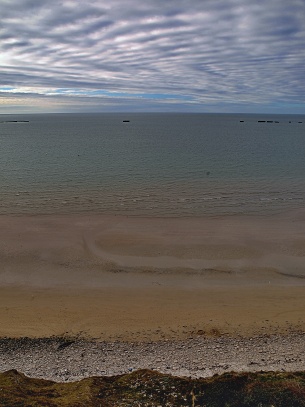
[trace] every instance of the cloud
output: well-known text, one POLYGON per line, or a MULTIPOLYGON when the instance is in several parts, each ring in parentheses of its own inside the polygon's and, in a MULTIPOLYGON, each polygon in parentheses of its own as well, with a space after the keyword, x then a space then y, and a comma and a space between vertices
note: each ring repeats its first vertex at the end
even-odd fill
POLYGON ((229 109, 238 106, 297 105, 304 106, 305 98, 305 4, 303 0, 292 0, 288 3, 283 0, 256 1, 244 0, 191 0, 187 2, 180 0, 154 0, 143 2, 139 0, 87 1, 70 0, 42 2, 38 0, 12 0, 0 2, 1 25, 0 30, 0 90, 1 106, 13 104, 13 94, 25 102, 44 97, 44 102, 62 109, 68 99, 71 107, 97 110, 106 108, 159 109, 206 110, 212 105, 219 109, 229 109))

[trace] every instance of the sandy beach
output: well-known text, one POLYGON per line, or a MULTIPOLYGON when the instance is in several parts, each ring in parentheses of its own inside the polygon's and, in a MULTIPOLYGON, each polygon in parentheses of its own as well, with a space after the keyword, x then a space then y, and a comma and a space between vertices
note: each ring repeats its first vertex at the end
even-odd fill
POLYGON ((209 218, 147 218, 97 215, 33 216, 0 216, 0 372, 15 369, 31 377, 42 378, 58 381, 73 381, 94 375, 112 375, 128 373, 138 369, 150 369, 179 376, 206 377, 232 371, 296 371, 305 369, 304 346, 305 273, 305 214, 301 211, 280 216, 266 217, 233 216, 209 218))
POLYGON ((302 211, 279 216, 265 217, 232 216, 213 218, 145 218, 97 215, 27 216, 0 216, 0 254, 1 258, 0 297, 0 337, 46 337, 54 335, 74 335, 102 340, 154 340, 170 338, 186 338, 197 332, 211 335, 215 333, 247 336, 262 332, 284 332, 288 329, 304 330, 305 288, 305 216, 302 211))

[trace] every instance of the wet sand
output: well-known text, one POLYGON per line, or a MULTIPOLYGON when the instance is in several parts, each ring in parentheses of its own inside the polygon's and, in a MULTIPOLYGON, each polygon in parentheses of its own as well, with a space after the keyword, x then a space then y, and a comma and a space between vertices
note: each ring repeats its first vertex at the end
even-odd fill
POLYGON ((195 334, 213 335, 224 334, 249 336, 259 332, 285 332, 293 329, 304 330, 305 290, 305 212, 296 212, 280 216, 266 217, 233 216, 213 218, 145 218, 97 215, 37 216, 0 216, 0 337, 46 337, 54 335, 75 335, 106 340, 149 340, 190 337, 195 334))

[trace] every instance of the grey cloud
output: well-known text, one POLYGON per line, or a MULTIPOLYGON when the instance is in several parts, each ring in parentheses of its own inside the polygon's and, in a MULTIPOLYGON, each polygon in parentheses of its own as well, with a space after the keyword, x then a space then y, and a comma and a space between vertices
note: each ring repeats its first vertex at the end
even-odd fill
MULTIPOLYGON (((245 104, 304 103, 305 95, 305 49, 305 3, 298 0, 271 0, 267 2, 245 0, 169 1, 153 0, 145 3, 139 0, 87 1, 68 0, 44 2, 32 0, 12 0, 0 4, 2 23, 0 30, 1 45, 0 80, 2 85, 32 89, 31 97, 41 97, 42 87, 46 94, 53 89, 66 88, 84 90, 106 90, 113 93, 113 102, 104 96, 105 103, 111 106, 143 106, 133 94, 147 94, 152 93, 177 95, 176 106, 180 108, 182 103, 179 97, 184 96, 184 109, 201 107, 203 111, 210 104, 229 104, 233 106, 245 104), (116 97, 114 92, 126 92, 126 99, 116 97)), ((147 101, 147 108, 163 107, 167 102, 161 98, 155 101, 147 101)), ((89 94, 76 101, 92 106, 94 99, 89 94)), ((26 97, 23 91, 19 97, 26 97)))

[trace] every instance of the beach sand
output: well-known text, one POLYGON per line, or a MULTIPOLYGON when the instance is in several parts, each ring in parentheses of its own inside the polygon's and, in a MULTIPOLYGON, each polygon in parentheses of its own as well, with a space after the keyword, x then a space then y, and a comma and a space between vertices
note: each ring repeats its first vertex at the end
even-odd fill
POLYGON ((144 341, 171 338, 185 338, 195 335, 215 336, 222 334, 251 336, 260 332, 287 332, 292 329, 304 330, 305 291, 305 212, 297 212, 279 216, 265 217, 231 216, 210 218, 146 218, 81 214, 77 215, 0 216, 0 337, 48 337, 54 335, 77 336, 101 340, 144 341))

